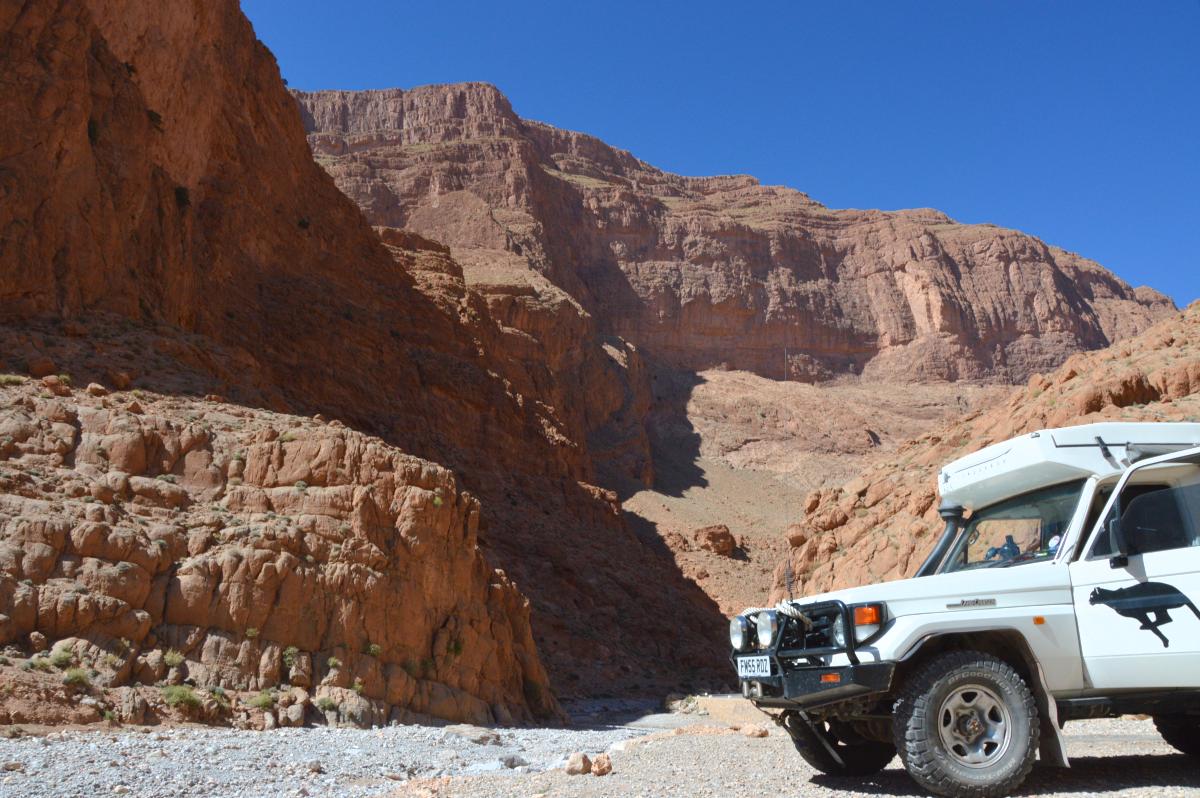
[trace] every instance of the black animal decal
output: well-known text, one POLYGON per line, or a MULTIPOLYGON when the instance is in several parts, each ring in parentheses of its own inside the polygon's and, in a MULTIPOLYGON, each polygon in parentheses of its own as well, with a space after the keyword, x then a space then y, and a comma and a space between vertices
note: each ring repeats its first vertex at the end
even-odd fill
POLYGON ((1140 628, 1151 632, 1161 640, 1164 647, 1169 647, 1169 640, 1158 628, 1172 621, 1169 610, 1187 606, 1200 620, 1200 611, 1186 596, 1173 586, 1158 582, 1147 582, 1120 589, 1094 588, 1089 600, 1092 605, 1103 604, 1111 608, 1121 616, 1140 621, 1140 628), (1149 617, 1153 612, 1154 618, 1149 617))

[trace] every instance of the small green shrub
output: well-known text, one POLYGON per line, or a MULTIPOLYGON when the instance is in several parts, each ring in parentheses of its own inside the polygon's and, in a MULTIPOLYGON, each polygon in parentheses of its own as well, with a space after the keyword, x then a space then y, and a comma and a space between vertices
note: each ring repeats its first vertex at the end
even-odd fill
POLYGON ((184 662, 184 657, 181 652, 174 649, 169 649, 164 656, 164 662, 171 668, 176 668, 184 662))
POLYGON ((201 701, 191 686, 185 685, 166 685, 161 688, 164 701, 168 706, 175 707, 195 708, 200 706, 201 701))
POLYGON ((319 710, 323 712, 327 712, 336 711, 338 708, 338 704, 327 696, 323 696, 316 701, 316 705, 319 710))
POLYGON ((108 723, 114 725, 118 723, 118 718, 115 712, 111 710, 105 710, 102 714, 103 719, 108 723))
POLYGON ((359 695, 363 693, 365 686, 360 678, 356 678, 352 684, 352 688, 355 693, 359 695))
POLYGON ((0 386, 10 386, 22 384, 26 381, 26 378, 22 376, 14 374, 0 374, 0 386))
POLYGON ((158 480, 174 484, 177 480, 176 476, 171 474, 162 474, 157 476, 158 480))
POLYGON ((302 492, 306 490, 309 486, 306 482, 302 480, 298 480, 294 485, 296 489, 302 492))
POLYGON ((70 649, 56 649, 50 656, 49 661, 50 665, 61 670, 65 670, 75 663, 75 655, 70 649))
POLYGON ((210 694, 219 706, 223 709, 228 709, 230 706, 230 701, 224 689, 218 686, 209 689, 210 694))
POLYGON ((328 666, 331 670, 335 670, 341 667, 342 663, 338 658, 334 657, 330 657, 327 661, 328 666))
POLYGON ((250 699, 247 703, 252 707, 263 710, 271 709, 275 704, 276 699, 274 695, 267 691, 263 691, 250 699))
POLYGON ((365 651, 369 656, 378 657, 382 654, 382 647, 378 644, 372 643, 366 646, 365 651))
POLYGON ((63 683, 67 685, 82 687, 90 687, 90 678, 88 673, 85 669, 76 667, 68 669, 63 676, 63 683))
POLYGON ((294 667, 300 650, 295 646, 288 646, 283 652, 283 660, 286 666, 290 669, 294 667))
POLYGON ((259 630, 255 627, 248 627, 245 631, 245 636, 249 639, 256 639, 259 635, 259 630))
POLYGON ((283 443, 295 441, 296 437, 292 432, 286 432, 279 436, 279 441, 283 443))

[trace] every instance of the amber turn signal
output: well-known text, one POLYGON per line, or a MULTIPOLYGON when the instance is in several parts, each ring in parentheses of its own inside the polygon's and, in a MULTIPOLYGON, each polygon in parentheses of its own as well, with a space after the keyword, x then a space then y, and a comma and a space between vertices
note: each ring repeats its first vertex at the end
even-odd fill
POLYGON ((1044 616, 1034 616, 1033 621, 1034 625, 1043 625, 1047 622, 1044 616))
POLYGON ((882 620, 881 605, 866 605, 853 608, 855 626, 860 626, 879 625, 882 620))
POLYGON ((820 675, 820 683, 839 683, 841 680, 841 675, 837 673, 828 673, 820 675))

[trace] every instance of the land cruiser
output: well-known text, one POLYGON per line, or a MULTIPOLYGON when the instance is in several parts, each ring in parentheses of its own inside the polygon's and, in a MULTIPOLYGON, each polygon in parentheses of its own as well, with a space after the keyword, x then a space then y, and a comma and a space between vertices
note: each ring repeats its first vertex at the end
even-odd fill
POLYGON ((1189 756, 1200 756, 1200 438, 1200 423, 1102 423, 1036 432, 988 447, 944 466, 938 477, 944 532, 914 578, 783 601, 776 608, 748 610, 730 621, 732 656, 743 694, 787 729, 803 759, 827 775, 862 776, 882 770, 896 754, 916 783, 944 796, 1001 796, 1022 784, 1038 756, 1049 765, 1069 766, 1060 730, 1065 721, 1139 713, 1150 714, 1166 742, 1189 756))

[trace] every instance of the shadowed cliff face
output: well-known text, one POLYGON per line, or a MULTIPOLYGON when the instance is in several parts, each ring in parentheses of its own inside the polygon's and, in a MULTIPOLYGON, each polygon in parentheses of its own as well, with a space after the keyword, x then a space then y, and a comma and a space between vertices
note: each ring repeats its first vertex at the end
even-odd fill
MULTIPOLYGON (((385 230, 386 243, 312 159, 295 101, 284 88, 275 63, 233 1, 160 3, 144 0, 64 0, 52 3, 9 3, 0 8, 0 109, 6 122, 0 133, 0 323, 12 346, 0 353, 5 370, 31 370, 43 360, 116 387, 118 370, 137 387, 168 393, 177 385, 197 386, 232 400, 340 420, 410 454, 449 466, 480 505, 478 539, 487 555, 532 602, 532 619, 512 618, 516 634, 528 623, 557 690, 595 694, 701 683, 722 668, 717 610, 665 557, 650 555, 621 519, 611 495, 595 488, 594 451, 627 472, 645 471, 637 420, 638 353, 623 342, 586 331, 596 343, 588 358, 574 360, 570 335, 546 348, 515 327, 526 311, 516 299, 508 306, 467 290, 462 265, 439 245, 409 234, 385 230), (564 410, 549 401, 559 387, 551 368, 559 362, 617 387, 564 410), (157 335, 152 355, 114 344, 113 320, 157 335), (184 357, 195 374, 186 381, 172 377, 159 355, 184 357), (682 641, 654 644, 663 617, 677 618, 682 641)), ((511 296, 535 295, 539 311, 585 320, 566 295, 535 287, 511 296)), ((537 655, 531 653, 530 691, 539 691, 537 655)))
POLYGON ((937 210, 879 211, 831 210, 792 189, 762 185, 748 176, 689 178, 665 173, 591 137, 520 119, 496 89, 483 83, 400 90, 296 93, 315 157, 376 224, 405 227, 448 243, 484 296, 503 295, 533 272, 574 297, 602 332, 623 337, 666 365, 694 370, 723 366, 773 377, 815 381, 850 373, 888 381, 979 379, 1014 382, 1057 365, 1073 352, 1104 347, 1118 338, 1135 334, 1174 309, 1169 299, 1147 288, 1133 289, 1097 264, 1022 233, 989 225, 959 225, 937 210))

